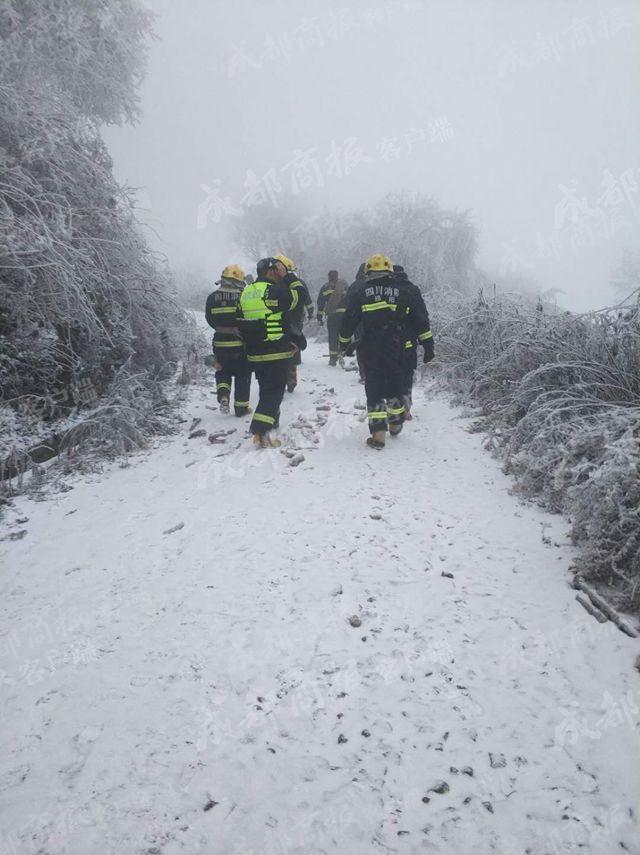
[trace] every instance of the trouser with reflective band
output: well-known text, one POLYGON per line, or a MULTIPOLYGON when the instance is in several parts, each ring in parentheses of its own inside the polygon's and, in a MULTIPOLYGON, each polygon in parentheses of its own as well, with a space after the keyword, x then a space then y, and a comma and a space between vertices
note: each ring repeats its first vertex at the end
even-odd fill
POLYGON ((400 426, 404 420, 405 407, 402 398, 402 362, 392 355, 372 356, 366 353, 361 353, 364 370, 364 380, 370 433, 385 431, 391 426, 400 426))
POLYGON ((329 341, 329 346, 330 364, 336 364, 339 352, 338 338, 339 334, 339 329, 343 315, 338 313, 327 315, 327 326, 329 341))
POLYGON ((253 365, 259 388, 259 399, 258 404, 254 412, 250 428, 252 434, 264 434, 279 424, 280 407, 285 393, 289 363, 289 359, 281 359, 262 363, 258 362, 253 365))
POLYGON ((240 352, 232 352, 231 347, 227 353, 222 348, 218 348, 215 355, 222 368, 215 373, 218 402, 231 398, 231 389, 233 380, 234 404, 235 415, 243 415, 247 413, 250 401, 251 367, 248 362, 244 350, 240 352))

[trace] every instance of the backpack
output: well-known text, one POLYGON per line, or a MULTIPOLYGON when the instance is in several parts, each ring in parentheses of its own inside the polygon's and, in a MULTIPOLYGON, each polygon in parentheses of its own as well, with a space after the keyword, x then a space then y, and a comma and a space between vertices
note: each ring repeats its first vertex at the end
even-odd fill
POLYGON ((339 307, 345 295, 348 286, 344 280, 338 279, 335 283, 334 292, 330 296, 325 307, 325 313, 329 315, 331 314, 335 314, 339 307))

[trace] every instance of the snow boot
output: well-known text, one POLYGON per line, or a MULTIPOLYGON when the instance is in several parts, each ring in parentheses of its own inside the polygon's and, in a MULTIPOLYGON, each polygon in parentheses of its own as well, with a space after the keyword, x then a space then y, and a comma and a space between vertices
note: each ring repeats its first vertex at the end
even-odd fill
POLYGON ((402 430, 403 426, 402 422, 398 424, 389 424, 389 432, 392 437, 397 437, 402 430))
POLYGON ((366 443, 369 447, 378 450, 384 449, 385 445, 385 431, 375 431, 372 435, 367 438, 366 443))
POLYGON ((221 413, 225 414, 229 414, 230 410, 229 399, 227 398, 222 398, 219 402, 219 409, 221 413))
POLYGON ((277 439, 273 439, 267 434, 253 434, 253 441, 254 447, 259 448, 277 448, 281 446, 281 441, 277 439))

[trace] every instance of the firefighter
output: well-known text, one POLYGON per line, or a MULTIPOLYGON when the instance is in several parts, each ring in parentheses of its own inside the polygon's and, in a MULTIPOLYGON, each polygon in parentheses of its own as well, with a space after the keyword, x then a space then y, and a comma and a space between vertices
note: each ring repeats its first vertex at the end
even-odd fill
POLYGON ((250 427, 255 447, 279 447, 280 441, 271 438, 270 431, 278 426, 281 405, 287 381, 288 363, 298 347, 304 348, 304 339, 291 332, 290 313, 293 301, 291 289, 283 282, 288 271, 281 261, 273 257, 268 257, 258 261, 256 281, 245 287, 238 303, 236 321, 247 350, 247 359, 254 371, 259 387, 259 398, 250 427))
POLYGON ((406 311, 403 322, 404 336, 403 364, 402 369, 402 393, 405 410, 404 420, 411 420, 412 392, 414 372, 417 367, 417 354, 418 342, 424 347, 423 362, 427 363, 434 359, 434 343, 430 325, 429 315, 421 291, 418 286, 409 280, 404 268, 400 265, 393 265, 395 280, 406 293, 406 311))
POLYGON ((326 313, 329 344, 329 366, 336 366, 339 355, 339 344, 338 340, 340 323, 345 310, 344 299, 348 286, 339 276, 338 271, 332 269, 328 274, 328 281, 322 287, 317 298, 317 316, 319 323, 322 325, 326 313))
POLYGON ((373 449, 384 449, 387 429, 392 436, 397 436, 402 429, 404 417, 404 406, 402 402, 402 372, 404 339, 403 318, 407 308, 405 295, 394 278, 392 262, 385 254, 375 254, 365 262, 365 278, 352 289, 340 327, 339 340, 341 350, 347 350, 358 325, 362 325, 361 339, 358 345, 358 350, 363 363, 365 375, 365 387, 370 435, 366 443, 373 449))
POLYGON ((213 345, 217 399, 221 413, 229 413, 232 379, 234 383, 234 410, 236 417, 244 416, 250 412, 250 400, 251 368, 248 362, 243 340, 236 325, 236 310, 239 298, 244 288, 244 273, 238 265, 228 265, 223 270, 216 290, 207 297, 205 313, 207 322, 214 330, 213 345))
MULTIPOLYGON (((290 287, 292 294, 292 307, 290 315, 291 330, 296 336, 304 338, 303 330, 305 310, 309 321, 313 317, 314 307, 307 285, 298 275, 295 262, 282 254, 274 256, 286 266, 288 272, 283 281, 290 287)), ((297 367, 302 361, 299 349, 288 365, 287 391, 292 394, 298 383, 297 367)))

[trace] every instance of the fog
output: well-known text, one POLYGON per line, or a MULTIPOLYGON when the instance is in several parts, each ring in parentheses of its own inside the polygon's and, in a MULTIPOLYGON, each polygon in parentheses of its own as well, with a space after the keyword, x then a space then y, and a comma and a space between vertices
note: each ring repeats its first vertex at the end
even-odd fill
POLYGON ((416 190, 435 196, 443 205, 472 211, 480 229, 479 265, 491 272, 520 273, 536 281, 541 290, 561 288, 561 304, 577 310, 600 307, 615 299, 608 280, 625 246, 637 246, 640 197, 638 36, 640 31, 640 2, 592 0, 396 0, 342 3, 276 1, 152 0, 157 38, 150 44, 147 76, 141 91, 142 119, 137 126, 105 130, 118 178, 139 189, 140 215, 152 224, 156 243, 176 268, 188 265, 217 276, 222 265, 236 259, 230 239, 230 223, 242 216, 248 169, 265 182, 257 186, 281 206, 293 189, 310 215, 323 209, 365 207, 391 190, 416 190), (302 177, 291 167, 296 151, 306 153, 307 170, 302 177))

